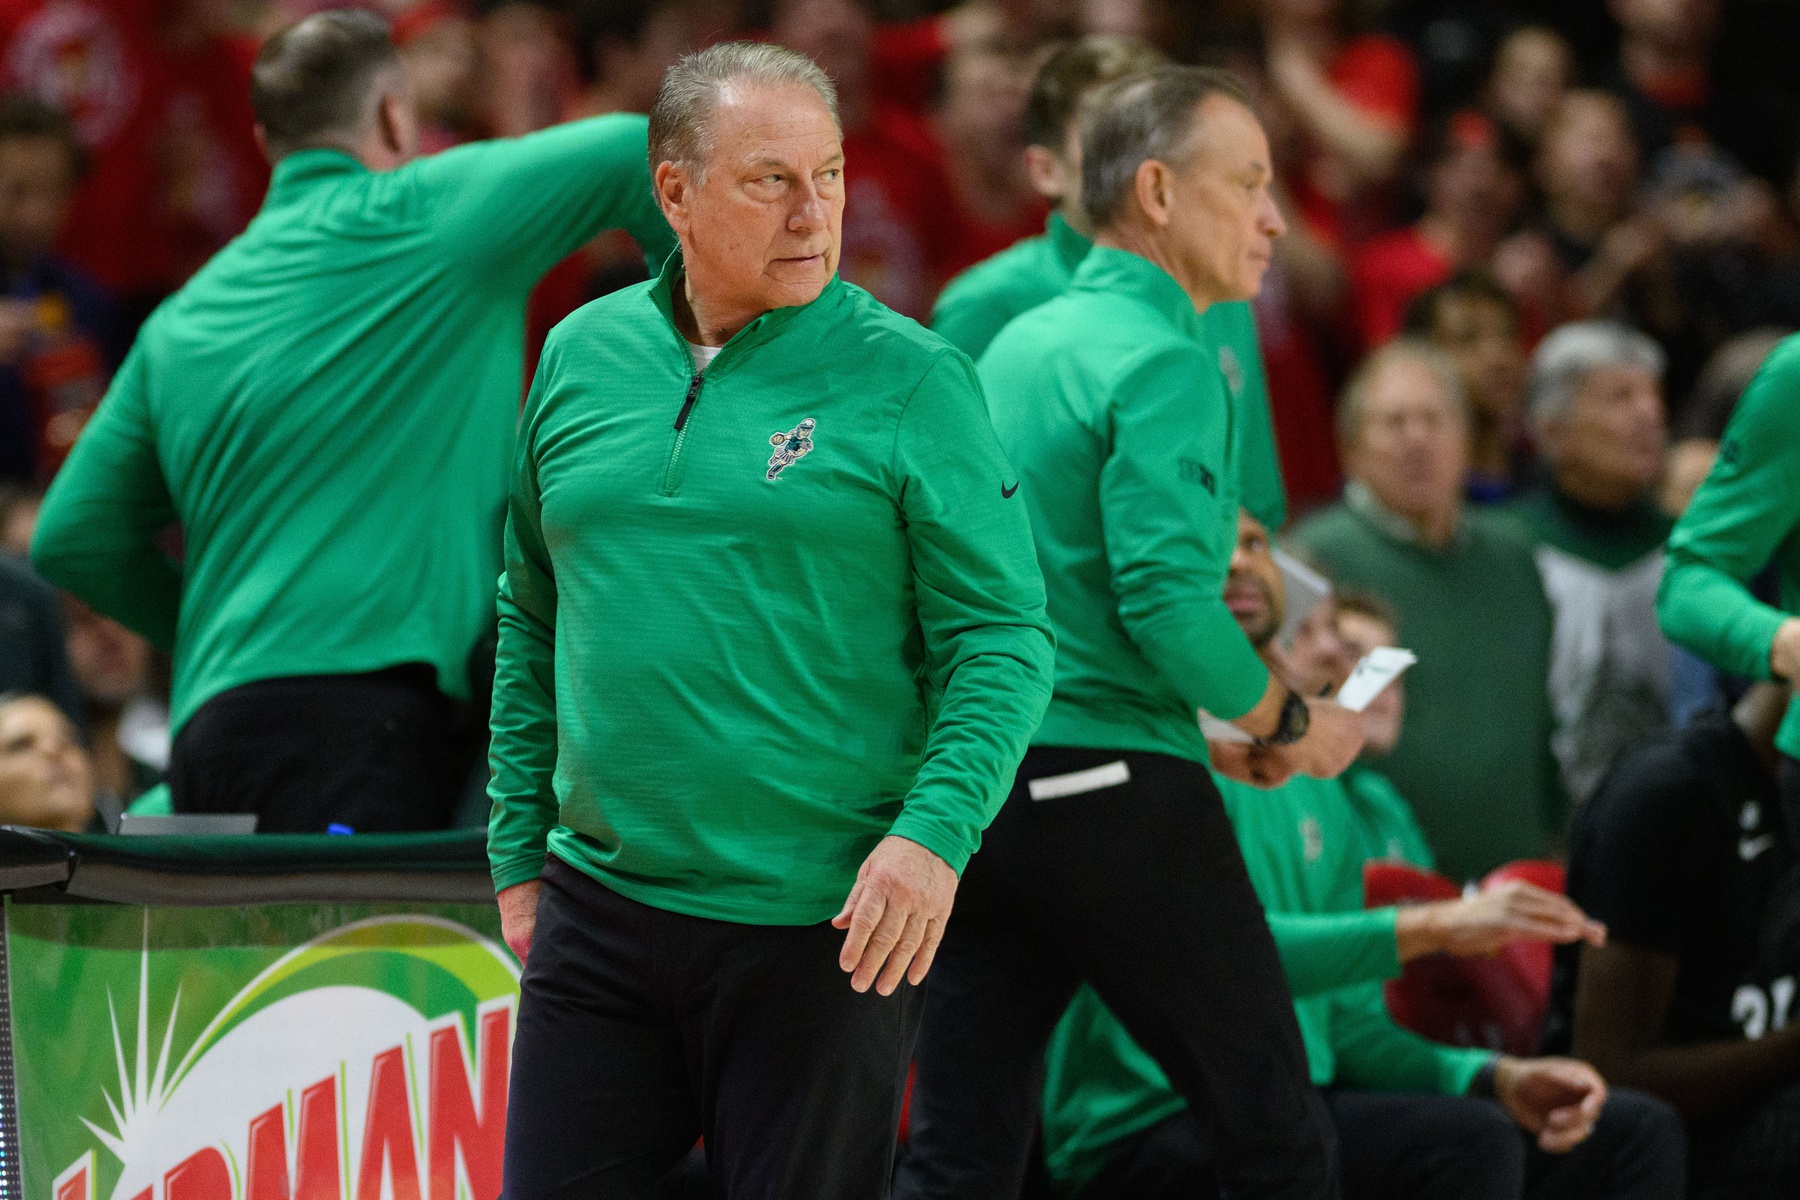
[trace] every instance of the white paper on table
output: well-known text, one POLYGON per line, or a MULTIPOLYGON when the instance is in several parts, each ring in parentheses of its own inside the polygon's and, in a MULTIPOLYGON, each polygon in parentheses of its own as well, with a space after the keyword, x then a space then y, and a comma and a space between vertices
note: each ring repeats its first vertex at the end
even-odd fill
POLYGON ((1359 661, 1335 698, 1338 704, 1354 712, 1360 712, 1408 668, 1418 660, 1410 651, 1394 647, 1377 647, 1359 661))

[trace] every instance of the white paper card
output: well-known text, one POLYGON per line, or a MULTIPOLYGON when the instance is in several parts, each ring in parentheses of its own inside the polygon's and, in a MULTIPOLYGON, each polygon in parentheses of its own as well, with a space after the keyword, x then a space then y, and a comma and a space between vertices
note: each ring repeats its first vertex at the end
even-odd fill
POLYGON ((1354 712, 1362 712, 1369 703, 1416 661, 1416 656, 1409 651, 1393 647, 1377 647, 1358 663, 1335 698, 1337 703, 1354 712))
POLYGON ((1206 740, 1213 742, 1236 743, 1246 743, 1255 741, 1251 735, 1229 722, 1221 720, 1200 709, 1198 715, 1200 727, 1206 740))
POLYGON ((1294 556, 1276 548, 1271 555, 1282 575, 1286 604, 1286 609, 1279 635, 1284 641, 1290 641, 1318 604, 1331 595, 1331 584, 1324 576, 1294 556))

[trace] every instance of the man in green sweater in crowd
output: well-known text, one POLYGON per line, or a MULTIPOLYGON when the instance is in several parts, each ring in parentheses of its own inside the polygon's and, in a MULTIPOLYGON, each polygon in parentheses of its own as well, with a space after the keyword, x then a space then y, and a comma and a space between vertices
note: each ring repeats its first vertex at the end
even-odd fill
MULTIPOLYGON (((1791 336, 1772 350, 1731 415, 1713 468, 1670 534, 1666 569, 1659 592, 1658 613, 1664 633, 1722 671, 1758 679, 1779 679, 1800 687, 1800 615, 1800 554, 1800 406, 1800 336, 1791 336), (1779 603, 1771 606, 1750 591, 1750 581, 1772 564, 1779 577, 1779 603)), ((1780 753, 1779 778, 1786 829, 1800 831, 1800 701, 1791 701, 1774 743, 1780 753)))
MULTIPOLYGON (((1521 938, 1599 944, 1605 933, 1565 898, 1518 882, 1476 898, 1371 910, 1361 908, 1362 833, 1340 781, 1297 777, 1267 792, 1221 777, 1220 789, 1283 960, 1312 1075, 1334 1122, 1345 1200, 1623 1200, 1679 1197, 1684 1185, 1681 1124, 1672 1109, 1647 1096, 1608 1090, 1589 1065, 1569 1059, 1520 1059, 1432 1043, 1396 1027, 1385 1011, 1380 984, 1413 958, 1438 951, 1475 958, 1521 938)), ((1219 1194, 1216 1141, 1091 988, 1082 989, 1058 1028, 1049 1053, 1044 1109, 1045 1156, 1054 1181, 1082 1200, 1183 1200, 1219 1194)), ((1260 526, 1244 515, 1228 593, 1243 630, 1273 664, 1290 664, 1309 687, 1333 679, 1305 675, 1273 642, 1284 604, 1281 582, 1260 526)))
POLYGON ((506 480, 518 411, 525 299, 538 277, 601 229, 623 225, 656 257, 672 239, 649 194, 643 118, 618 115, 573 123, 523 138, 470 145, 416 161, 418 118, 402 66, 381 20, 365 12, 321 12, 269 40, 258 55, 251 88, 260 138, 275 166, 268 197, 253 223, 152 316, 44 502, 32 554, 43 575, 174 655, 170 783, 177 811, 255 811, 264 831, 436 829, 447 824, 480 745, 479 647, 491 636, 506 480))
POLYGON ((1223 592, 1239 512, 1235 414, 1198 318, 1211 304, 1254 295, 1283 224, 1272 197, 1269 147, 1236 79, 1220 71, 1167 66, 1111 84, 1088 103, 1081 134, 1083 205, 1098 235, 1066 292, 1009 323, 984 354, 978 369, 1031 519, 1058 643, 1055 693, 1012 791, 971 867, 937 966, 921 1035, 902 1197, 1013 1200, 1027 1162, 1047 1038, 1077 985, 1090 980, 1215 1126, 1234 1195, 1323 1198, 1333 1188, 1325 1116, 1311 1088, 1275 952, 1208 771, 1201 711, 1262 740, 1237 769, 1335 776, 1361 745, 1358 716, 1328 701, 1304 699, 1264 666, 1225 607, 1223 592))
POLYGON ((1454 363, 1428 344, 1405 337, 1372 354, 1346 387, 1339 411, 1339 438, 1350 479, 1342 502, 1302 522, 1292 536, 1340 583, 1367 589, 1390 601, 1404 614, 1406 641, 1419 659, 1406 678, 1415 713, 1392 752, 1373 761, 1411 802, 1444 873, 1459 881, 1479 877, 1508 861, 1542 857, 1553 850, 1565 828, 1566 806, 1550 741, 1554 721, 1547 687, 1552 619, 1530 543, 1509 517, 1465 505, 1469 416, 1454 363))
MULTIPOLYGON (((976 361, 1011 319, 1063 293, 1093 243, 1093 228, 1082 209, 1079 122, 1082 104, 1106 83, 1153 68, 1164 60, 1155 50, 1130 38, 1096 35, 1063 45, 1045 60, 1028 95, 1023 121, 1025 166, 1034 187, 1051 206, 1044 235, 1021 241, 954 277, 939 296, 932 313, 933 329, 976 361)), ((1240 441, 1238 466, 1243 503, 1273 530, 1286 522, 1286 500, 1274 436, 1261 352, 1249 301, 1215 302, 1200 315, 1201 336, 1214 350, 1234 407, 1240 441)))
POLYGON ((1558 724, 1553 741, 1567 792, 1577 806, 1587 800, 1624 748, 1669 725, 1672 650, 1659 628, 1654 605, 1664 567, 1663 546, 1673 523, 1655 502, 1665 460, 1666 424, 1662 385, 1665 354, 1650 336, 1615 321, 1583 321, 1560 326, 1541 342, 1531 359, 1531 422, 1550 477, 1510 506, 1536 545, 1536 557, 1555 619, 1549 686, 1558 724))
POLYGON ((649 123, 655 192, 681 243, 659 278, 587 305, 552 332, 524 414, 507 521, 493 720, 490 853, 506 939, 525 963, 509 1100, 503 1193, 511 1200, 643 1196, 703 1136, 713 1179, 732 1200, 838 1200, 886 1195, 923 983, 964 868, 1003 797, 1050 694, 1053 648, 1026 512, 966 356, 837 277, 845 167, 832 83, 809 59, 775 45, 729 42, 683 59, 666 74, 649 123))

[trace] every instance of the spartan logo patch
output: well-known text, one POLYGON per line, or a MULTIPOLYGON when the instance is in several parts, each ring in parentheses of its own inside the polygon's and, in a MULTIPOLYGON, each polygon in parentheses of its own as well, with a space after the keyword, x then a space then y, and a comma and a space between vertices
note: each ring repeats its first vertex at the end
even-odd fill
POLYGON ((809 417, 804 419, 791 430, 772 434, 769 440, 774 449, 769 460, 766 476, 766 481, 773 481, 786 469, 813 449, 812 433, 816 426, 815 420, 809 417))

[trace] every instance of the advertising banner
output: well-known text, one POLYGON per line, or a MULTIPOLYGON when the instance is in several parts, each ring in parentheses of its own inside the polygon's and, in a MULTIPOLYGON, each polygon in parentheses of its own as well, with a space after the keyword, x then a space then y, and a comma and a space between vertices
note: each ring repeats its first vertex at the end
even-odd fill
POLYGON ((290 904, 212 908, 147 908, 113 905, 26 905, 7 903, 6 945, 23 1196, 31 1200, 496 1200, 500 1189, 504 1118, 519 967, 500 939, 497 912, 491 905, 290 904))

